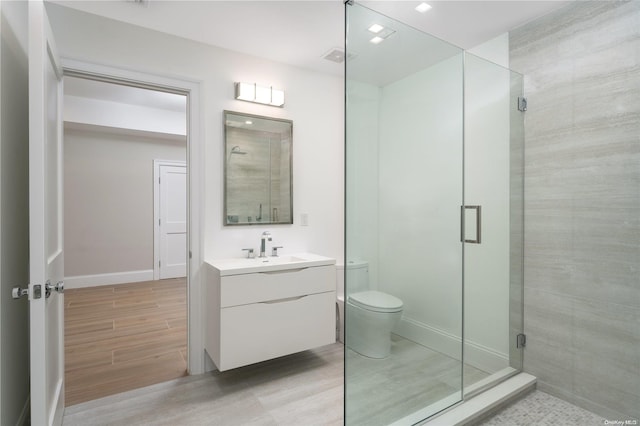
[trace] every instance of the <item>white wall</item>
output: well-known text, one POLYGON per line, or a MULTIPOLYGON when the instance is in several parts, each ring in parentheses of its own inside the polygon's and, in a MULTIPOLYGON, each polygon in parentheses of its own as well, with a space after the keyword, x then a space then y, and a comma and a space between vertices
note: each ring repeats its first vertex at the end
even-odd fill
MULTIPOLYGON (((346 191, 348 209, 346 219, 347 246, 347 261, 359 261, 364 260, 369 262, 369 279, 371 288, 376 289, 378 285, 378 232, 371 232, 378 229, 378 201, 379 127, 380 88, 366 83, 351 80, 347 81, 348 114, 346 128, 348 144, 346 148, 346 180, 347 184, 346 191)), ((351 288, 346 288, 349 293, 355 290, 351 288)))
POLYGON ((29 329, 28 302, 26 298, 14 301, 11 297, 11 287, 19 285, 24 288, 28 283, 28 263, 29 259, 28 244, 28 107, 27 14, 27 2, 2 2, 0 4, 0 132, 0 334, 0 424, 5 425, 23 424, 28 414, 29 380, 29 329))
POLYGON ((158 74, 192 79, 202 82, 206 174, 203 194, 205 201, 204 218, 205 258, 240 257, 242 247, 258 247, 260 234, 266 229, 272 230, 275 244, 284 246, 283 252, 309 251, 338 258, 343 256, 343 83, 340 77, 325 75, 217 48, 52 5, 47 5, 61 56, 158 74), (223 211, 222 202, 224 146, 223 142, 222 111, 226 109, 293 120, 294 225, 238 227, 223 227, 223 211), (283 87, 286 92, 286 104, 283 109, 233 100, 234 81, 247 81, 283 87), (308 213, 309 226, 301 227, 299 221, 300 213, 308 213))
POLYGON ((509 68, 509 35, 507 32, 470 49, 467 52, 484 59, 499 65, 505 68, 509 68))
POLYGON ((68 277, 110 274, 120 274, 126 277, 134 273, 148 272, 153 277, 153 159, 186 161, 186 146, 184 137, 162 138, 134 132, 120 132, 93 126, 66 126, 65 128, 64 147, 64 184, 65 274, 70 285, 76 282, 68 277))
POLYGON ((186 136, 186 104, 185 111, 173 111, 165 109, 142 106, 69 95, 64 95, 64 122, 81 123, 127 129, 186 136))
POLYGON ((461 336, 462 248, 459 240, 460 226, 459 214, 462 197, 463 108, 462 101, 462 55, 460 54, 388 86, 382 89, 380 132, 380 228, 380 289, 398 297, 404 302, 403 320, 404 326, 426 326, 451 335, 461 336))

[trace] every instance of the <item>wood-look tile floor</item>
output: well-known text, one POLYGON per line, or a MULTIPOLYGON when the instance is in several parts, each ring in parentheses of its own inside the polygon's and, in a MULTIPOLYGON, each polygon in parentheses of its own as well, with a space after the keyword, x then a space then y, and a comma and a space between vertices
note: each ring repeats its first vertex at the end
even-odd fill
POLYGON ((174 379, 186 375, 187 310, 186 301, 186 279, 181 278, 135 283, 65 290, 65 402, 67 406, 174 379))

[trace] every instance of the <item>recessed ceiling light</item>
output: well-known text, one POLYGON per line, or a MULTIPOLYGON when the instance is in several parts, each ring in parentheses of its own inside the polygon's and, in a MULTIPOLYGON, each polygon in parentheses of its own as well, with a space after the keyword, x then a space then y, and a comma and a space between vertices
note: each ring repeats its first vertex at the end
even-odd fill
POLYGON ((428 4, 423 2, 416 7, 415 10, 421 13, 425 13, 431 9, 433 7, 428 4))
POLYGON ((376 36, 371 39, 370 42, 374 44, 378 44, 385 40, 384 39, 384 38, 376 36))
POLYGON ((383 30, 385 28, 381 25, 377 24, 373 24, 367 29, 371 32, 375 34, 376 34, 383 30))

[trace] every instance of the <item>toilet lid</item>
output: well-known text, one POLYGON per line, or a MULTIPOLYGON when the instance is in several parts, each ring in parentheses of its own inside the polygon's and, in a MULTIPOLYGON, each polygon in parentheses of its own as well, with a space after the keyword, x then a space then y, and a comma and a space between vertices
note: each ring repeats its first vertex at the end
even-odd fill
POLYGON ((355 305, 365 309, 377 312, 398 312, 402 310, 403 302, 396 297, 379 291, 366 291, 362 292, 354 293, 348 296, 348 301, 355 305))

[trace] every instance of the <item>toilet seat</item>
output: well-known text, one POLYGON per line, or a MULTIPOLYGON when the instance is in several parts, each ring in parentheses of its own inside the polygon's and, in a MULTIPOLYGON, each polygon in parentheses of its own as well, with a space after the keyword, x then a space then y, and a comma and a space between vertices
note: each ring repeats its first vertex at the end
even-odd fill
POLYGON ((386 313, 400 312, 403 307, 403 302, 396 297, 379 291, 366 291, 362 292, 354 293, 348 296, 348 301, 354 305, 370 311, 386 313))

